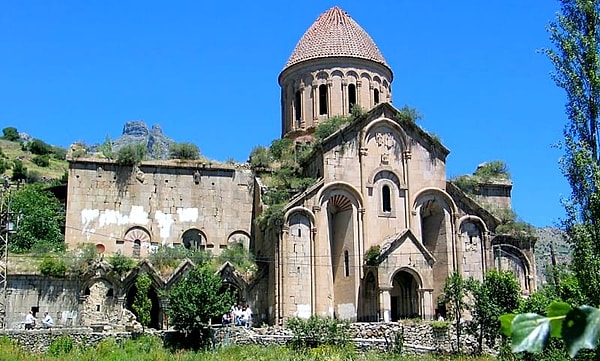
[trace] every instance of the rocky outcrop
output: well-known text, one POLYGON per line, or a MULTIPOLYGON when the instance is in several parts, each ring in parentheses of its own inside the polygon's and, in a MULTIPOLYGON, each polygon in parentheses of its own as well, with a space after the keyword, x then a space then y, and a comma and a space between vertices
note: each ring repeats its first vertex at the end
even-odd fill
POLYGON ((149 129, 147 125, 142 121, 127 121, 123 128, 122 136, 112 142, 113 151, 117 152, 122 147, 133 144, 142 144, 146 147, 147 153, 149 159, 168 159, 170 146, 175 142, 163 134, 162 129, 159 125, 154 125, 149 129))

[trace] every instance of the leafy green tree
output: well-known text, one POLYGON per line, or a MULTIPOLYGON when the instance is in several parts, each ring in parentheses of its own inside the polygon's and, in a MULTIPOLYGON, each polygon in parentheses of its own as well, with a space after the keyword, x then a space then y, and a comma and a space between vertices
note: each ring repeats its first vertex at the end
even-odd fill
POLYGON ((142 144, 131 144, 124 146, 118 150, 116 160, 117 164, 121 165, 132 166, 138 164, 145 159, 147 152, 146 147, 142 144))
POLYGON ((26 167, 24 166, 22 161, 18 159, 14 159, 12 167, 13 171, 12 173, 11 180, 15 181, 19 181, 26 180, 27 178, 28 172, 26 167))
POLYGON ((39 139, 34 139, 27 144, 27 149, 32 153, 38 155, 44 155, 49 154, 52 152, 52 148, 50 145, 39 139))
POLYGON ((556 48, 544 51, 555 66, 554 79, 557 85, 565 90, 567 97, 566 112, 569 119, 564 129, 565 140, 562 145, 565 153, 561 160, 561 167, 571 187, 572 191, 566 207, 567 213, 565 224, 573 250, 573 266, 585 294, 591 304, 600 304, 600 223, 600 148, 598 136, 599 131, 600 89, 600 58, 599 54, 600 26, 598 22, 600 15, 600 0, 561 0, 561 10, 556 20, 549 25, 550 38, 556 48))
POLYGON ((506 313, 514 312, 519 308, 521 299, 521 289, 512 272, 504 271, 506 272, 491 271, 486 274, 484 281, 480 283, 473 283, 473 290, 474 302, 472 311, 473 319, 478 326, 478 340, 479 352, 482 352, 483 340, 485 339, 488 346, 493 347, 499 334, 499 328, 500 324, 498 320, 499 316, 506 313))
POLYGON ((200 156, 200 151, 197 145, 191 143, 187 143, 176 143, 171 145, 169 149, 169 154, 171 159, 192 160, 198 159, 200 156))
POLYGON ((471 310, 472 305, 469 300, 473 290, 473 286, 470 280, 464 279, 460 273, 455 271, 449 276, 446 279, 442 295, 439 300, 442 303, 446 304, 448 311, 448 316, 450 320, 454 321, 457 343, 457 351, 461 353, 461 342, 462 328, 461 324, 462 316, 465 311, 471 310))
POLYGON ((152 281, 148 275, 144 273, 138 276, 135 283, 136 290, 134 298, 132 305, 132 308, 136 315, 137 321, 141 323, 143 327, 149 327, 151 320, 151 313, 152 303, 149 297, 149 293, 152 281))
POLYGON ((36 155, 36 156, 32 158, 32 162, 37 165, 41 167, 48 167, 50 164, 50 160, 48 155, 36 155))
POLYGON ((253 255, 250 251, 246 249, 242 243, 234 243, 228 248, 223 250, 219 256, 216 259, 219 264, 226 262, 230 262, 238 271, 245 273, 255 273, 257 270, 257 266, 253 255))
POLYGON ((184 278, 172 287, 169 293, 169 306, 167 312, 169 316, 170 324, 176 329, 186 333, 199 335, 204 331, 213 317, 219 317, 230 308, 234 301, 233 297, 229 292, 219 293, 222 286, 222 281, 207 264, 202 264, 197 266, 186 274, 184 278))
POLYGON ((269 168, 271 161, 271 156, 268 148, 261 146, 257 146, 251 151, 250 158, 250 163, 253 168, 269 168))
POLYGON ((3 134, 2 138, 13 142, 17 141, 21 138, 20 137, 16 128, 14 127, 7 127, 2 130, 3 134))
POLYGON ((110 137, 108 134, 105 139, 104 143, 99 146, 99 150, 102 155, 106 158, 110 160, 114 159, 115 157, 115 153, 112 146, 112 142, 110 137))
POLYGON ((135 260, 123 255, 120 251, 110 256, 108 259, 109 264, 113 267, 113 271, 117 273, 121 277, 131 270, 135 264, 135 260))
POLYGON ((29 251, 36 243, 45 243, 52 246, 55 250, 65 250, 62 228, 64 227, 65 219, 64 211, 58 199, 51 193, 43 189, 44 184, 29 184, 14 192, 11 197, 11 209, 19 218, 17 230, 15 234, 10 237, 9 250, 13 252, 20 253, 29 251))

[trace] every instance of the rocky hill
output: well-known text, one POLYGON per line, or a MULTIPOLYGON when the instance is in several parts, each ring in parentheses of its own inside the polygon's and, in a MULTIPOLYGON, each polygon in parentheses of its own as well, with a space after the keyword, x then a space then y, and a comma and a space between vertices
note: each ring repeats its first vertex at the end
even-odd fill
POLYGON ((556 264, 568 264, 571 260, 571 254, 569 245, 567 241, 565 232, 557 228, 551 227, 546 227, 544 228, 537 228, 535 231, 535 235, 538 239, 535 246, 536 266, 538 281, 539 286, 546 283, 546 271, 548 266, 552 264, 553 253, 556 264))

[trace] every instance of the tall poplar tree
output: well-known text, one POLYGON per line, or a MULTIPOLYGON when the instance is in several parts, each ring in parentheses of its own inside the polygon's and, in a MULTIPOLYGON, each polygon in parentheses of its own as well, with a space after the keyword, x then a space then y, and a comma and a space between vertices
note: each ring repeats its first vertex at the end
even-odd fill
POLYGON ((600 59, 599 55, 600 33, 600 0, 561 0, 561 10, 556 19, 548 28, 554 48, 545 51, 555 68, 553 78, 558 86, 564 89, 567 95, 566 112, 568 120, 564 129, 563 156, 561 160, 561 168, 572 189, 570 198, 565 202, 567 214, 564 224, 572 243, 573 255, 572 265, 589 303, 596 306, 600 304, 600 155, 599 132, 600 90, 600 59))

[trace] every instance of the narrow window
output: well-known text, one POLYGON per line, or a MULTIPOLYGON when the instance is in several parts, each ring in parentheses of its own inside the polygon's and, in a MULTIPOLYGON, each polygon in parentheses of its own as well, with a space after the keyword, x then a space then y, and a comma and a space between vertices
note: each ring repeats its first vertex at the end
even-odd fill
POLYGON ((350 110, 348 110, 350 114, 352 111, 353 106, 356 104, 356 97, 357 99, 356 92, 356 88, 355 84, 350 84, 349 83, 348 88, 349 109, 350 110))
POLYGON ((139 239, 135 239, 137 240, 134 240, 133 249, 133 257, 135 258, 139 258, 140 256, 141 241, 139 239))
POLYGON ((390 187, 387 185, 383 185, 382 190, 382 211, 385 212, 391 212, 391 194, 390 187))
POLYGON ((298 228, 298 237, 301 237, 302 235, 301 228, 298 228))
POLYGON ((345 277, 349 277, 349 254, 347 250, 345 250, 344 253, 344 273, 345 277))
POLYGON ((376 106, 379 102, 379 91, 378 89, 374 89, 374 103, 376 106))
POLYGON ((319 88, 319 115, 327 115, 328 113, 327 108, 328 98, 327 89, 327 85, 320 85, 319 88))
POLYGON ((301 120, 302 110, 301 97, 301 93, 298 89, 295 94, 294 105, 295 115, 295 119, 298 125, 301 120))

